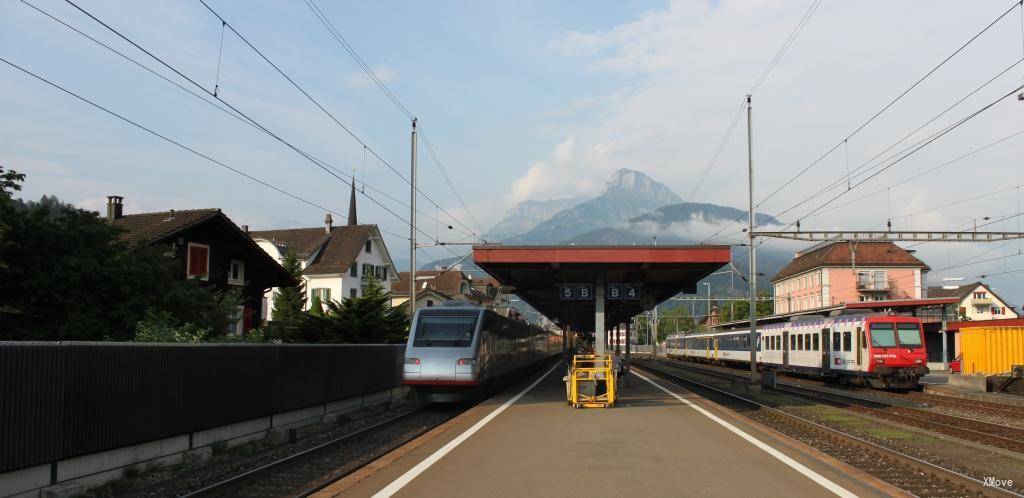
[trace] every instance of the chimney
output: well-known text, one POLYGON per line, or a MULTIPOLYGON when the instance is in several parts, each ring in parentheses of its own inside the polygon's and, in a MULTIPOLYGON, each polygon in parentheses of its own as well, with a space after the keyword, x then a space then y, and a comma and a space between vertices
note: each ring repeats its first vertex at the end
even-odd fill
POLYGON ((122 217, 123 217, 123 196, 111 195, 107 197, 107 220, 111 222, 122 217))
POLYGON ((331 216, 328 212, 325 217, 324 224, 325 222, 325 233, 330 234, 332 230, 332 225, 333 221, 331 216))
POLYGON ((241 227, 244 233, 247 234, 249 233, 249 226, 247 225, 242 225, 242 227, 241 227))

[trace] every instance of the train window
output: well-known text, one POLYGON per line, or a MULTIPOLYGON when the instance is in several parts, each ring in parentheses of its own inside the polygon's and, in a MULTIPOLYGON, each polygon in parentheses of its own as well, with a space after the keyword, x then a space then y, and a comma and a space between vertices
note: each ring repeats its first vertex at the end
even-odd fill
POLYGON ((889 323, 872 323, 870 326, 872 347, 881 347, 885 348, 892 347, 896 347, 896 338, 893 324, 889 323))
POLYGON ((804 336, 800 333, 797 337, 797 345, 796 350, 803 350, 804 348, 804 336))
POLYGON ((833 332, 832 337, 832 351, 841 351, 841 345, 840 332, 833 332))
POLYGON ((811 347, 811 334, 805 334, 805 350, 812 350, 811 347))
POLYGON ((796 348, 796 337, 795 335, 791 335, 790 338, 790 350, 795 350, 796 348))
POLYGON ((820 349, 819 340, 819 336, 816 334, 812 336, 813 342, 813 350, 815 351, 819 351, 820 349))
POLYGON ((413 343, 414 347, 469 347, 472 342, 477 318, 473 316, 422 316, 418 319, 415 338, 413 343))
POLYGON ((899 344, 904 347, 918 347, 922 346, 920 330, 917 324, 913 323, 897 323, 899 344))
POLYGON ((843 333, 843 341, 842 339, 843 347, 843 351, 848 352, 852 350, 851 343, 852 345, 852 333, 848 331, 843 333))

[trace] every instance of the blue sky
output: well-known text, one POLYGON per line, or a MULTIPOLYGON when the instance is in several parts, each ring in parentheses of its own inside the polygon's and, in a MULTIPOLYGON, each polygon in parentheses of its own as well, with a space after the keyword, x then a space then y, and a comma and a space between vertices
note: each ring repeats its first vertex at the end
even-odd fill
MULTIPOLYGON (((610 173, 623 166, 644 171, 686 196, 708 163, 741 98, 811 3, 762 0, 653 2, 320 2, 320 7, 387 85, 418 117, 475 217, 487 229, 518 201, 597 193, 610 173)), ((879 2, 825 2, 754 97, 758 198, 798 172, 1011 5, 1005 2, 879 2)), ((124 194, 129 212, 220 206, 238 223, 257 229, 317 225, 324 213, 197 158, 4 66, 0 71, 0 163, 28 174, 24 197, 53 194, 84 207, 100 209, 106 194, 124 194)), ((347 207, 347 187, 278 143, 48 19, 18 1, 0 2, 0 56, 274 185, 343 213, 347 207)), ((1023 128, 1024 104, 1005 102, 860 187, 843 199, 883 190, 849 207, 803 219, 804 227, 879 228, 891 217, 896 228, 961 229, 974 219, 1017 213, 1018 189, 937 210, 936 206, 1022 183, 1019 173, 1024 139, 1013 139, 887 192, 886 187, 1023 128)), ((409 169, 409 121, 375 88, 301 1, 210 1, 210 5, 403 174, 409 169)), ((224 39, 219 95, 289 140, 345 172, 356 166, 359 179, 405 202, 409 192, 400 179, 371 157, 364 167, 362 148, 230 33, 224 39)), ((854 168, 1022 56, 1021 14, 1016 11, 848 142, 849 162, 854 168)), ((79 4, 211 90, 216 80, 220 25, 197 1, 123 2, 82 0, 79 4)), ((693 200, 742 207, 746 200, 743 128, 732 139, 693 200)), ((833 154, 761 208, 772 214, 780 212, 846 170, 845 155, 833 154)), ((167 76, 181 80, 62 1, 27 0, 167 76)), ((912 138, 938 130, 1024 81, 1020 64, 912 138)), ((479 231, 449 191, 424 147, 420 148, 421 189, 462 222, 479 231)), ((974 258, 993 247, 925 245, 917 253, 936 269, 974 258)), ((967 277, 1024 267, 1023 256, 934 275, 967 277)), ((402 222, 360 197, 360 219, 405 234, 402 222)), ((1019 302, 1024 289, 1017 273, 993 278, 1019 302)), ((392 254, 405 254, 407 241, 388 236, 392 254)), ((1013 243, 982 256, 1009 255, 1021 249, 1013 243)), ((1017 217, 992 228, 1016 230, 1017 217)), ((422 198, 421 211, 443 216, 422 198)), ((405 217, 405 207, 380 199, 405 217)), ((426 232, 438 231, 429 220, 420 220, 426 232)), ((434 248, 419 258, 447 254, 434 248)))

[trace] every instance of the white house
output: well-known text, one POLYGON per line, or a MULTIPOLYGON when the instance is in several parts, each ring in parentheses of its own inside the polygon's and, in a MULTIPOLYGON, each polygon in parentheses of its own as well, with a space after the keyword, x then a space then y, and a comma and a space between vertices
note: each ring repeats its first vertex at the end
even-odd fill
POLYGON ((973 321, 984 320, 1012 319, 1021 317, 1017 311, 982 282, 976 282, 958 286, 931 287, 927 290, 929 298, 950 297, 955 297, 960 299, 958 314, 960 318, 973 321))
MULTIPOLYGON (((289 249, 294 250, 300 262, 306 293, 306 309, 308 309, 314 295, 319 295, 321 302, 334 301, 341 302, 344 298, 361 296, 367 278, 371 275, 379 281, 386 291, 391 291, 392 284, 398 282, 398 275, 378 227, 372 224, 360 225, 356 222, 354 187, 349 210, 348 225, 334 228, 331 216, 327 213, 323 227, 257 231, 250 231, 250 235, 261 248, 277 261, 282 263, 289 249)), ((273 288, 265 293, 264 320, 273 320, 274 299, 279 288, 273 288)))

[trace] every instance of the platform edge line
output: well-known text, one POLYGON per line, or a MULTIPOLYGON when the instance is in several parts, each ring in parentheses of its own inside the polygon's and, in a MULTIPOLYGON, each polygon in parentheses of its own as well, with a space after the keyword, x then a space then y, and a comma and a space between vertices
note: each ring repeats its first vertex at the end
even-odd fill
POLYGON ((688 400, 642 375, 634 371, 633 374, 690 407, 772 456, 820 485, 836 495, 846 498, 855 498, 858 496, 853 493, 811 469, 796 461, 787 455, 754 437, 696 404, 688 400))
POLYGON ((387 486, 373 495, 373 498, 389 498, 396 493, 459 445, 470 437, 505 410, 534 388, 562 363, 558 362, 522 391, 512 397, 461 434, 409 470, 387 486))

